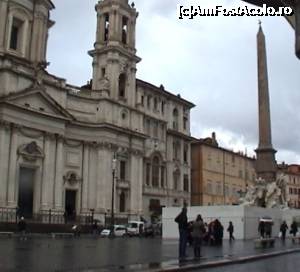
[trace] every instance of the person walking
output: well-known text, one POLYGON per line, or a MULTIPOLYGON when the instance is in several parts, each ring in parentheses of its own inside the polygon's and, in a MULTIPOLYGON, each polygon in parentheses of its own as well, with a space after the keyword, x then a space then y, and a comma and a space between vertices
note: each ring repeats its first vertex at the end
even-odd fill
POLYGON ((24 218, 25 217, 21 217, 20 221, 18 223, 18 229, 21 235, 20 238, 20 240, 26 240, 26 236, 27 224, 24 218))
POLYGON ((290 227, 290 233, 294 236, 292 237, 296 237, 298 231, 298 227, 296 222, 294 221, 293 221, 290 227))
POLYGON ((229 240, 231 243, 234 239, 235 241, 234 235, 233 237, 234 227, 232 221, 230 221, 229 224, 228 228, 227 229, 228 233, 229 231, 229 240))
POLYGON ((286 222, 287 221, 283 221, 283 222, 280 227, 281 237, 282 241, 285 241, 286 236, 286 232, 288 228, 288 226, 286 222))
POLYGON ((199 259, 200 257, 202 240, 204 236, 205 232, 205 227, 201 215, 199 214, 196 219, 196 220, 193 224, 193 228, 192 232, 194 251, 194 257, 195 259, 199 259))
POLYGON ((188 228, 187 209, 186 207, 183 207, 182 210, 179 215, 175 218, 175 222, 178 224, 179 232, 179 260, 182 261, 186 258, 186 248, 187 244, 188 228))

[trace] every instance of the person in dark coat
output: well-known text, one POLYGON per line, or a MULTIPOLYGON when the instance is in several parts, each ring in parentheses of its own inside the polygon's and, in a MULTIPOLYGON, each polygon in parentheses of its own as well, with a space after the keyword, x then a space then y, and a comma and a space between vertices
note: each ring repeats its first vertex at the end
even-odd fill
POLYGON ((265 236, 265 222, 264 221, 260 221, 258 227, 258 231, 260 234, 261 238, 264 238, 265 236))
POLYGON ((286 225, 286 221, 283 221, 283 222, 280 227, 281 237, 282 241, 285 241, 286 236, 286 232, 288 228, 287 223, 286 225))
POLYGON ((227 229, 227 230, 229 233, 229 240, 230 242, 234 240, 235 240, 234 235, 233 237, 234 227, 232 221, 231 222, 230 220, 229 225, 227 229))
POLYGON ((293 221, 290 227, 290 232, 295 238, 296 236, 296 235, 298 231, 298 227, 296 222, 294 221, 293 221))
POLYGON ((24 218, 25 217, 21 217, 20 221, 18 223, 18 229, 21 235, 21 240, 26 240, 26 235, 25 237, 27 229, 27 224, 24 218))
POLYGON ((214 230, 213 228, 215 243, 215 245, 222 245, 223 239, 223 233, 224 229, 221 223, 217 218, 214 222, 214 230))
POLYGON ((175 218, 175 222, 178 224, 179 232, 179 260, 184 260, 186 257, 187 235, 188 237, 188 227, 187 208, 185 207, 183 207, 181 213, 175 218))

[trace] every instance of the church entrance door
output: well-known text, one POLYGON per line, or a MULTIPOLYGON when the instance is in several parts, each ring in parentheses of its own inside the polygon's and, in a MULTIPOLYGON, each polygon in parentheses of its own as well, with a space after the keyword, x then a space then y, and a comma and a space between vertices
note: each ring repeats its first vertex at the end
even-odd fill
POLYGON ((21 218, 22 216, 26 218, 32 218, 33 214, 33 187, 35 174, 35 170, 34 169, 21 167, 20 170, 19 181, 18 202, 18 209, 19 207, 18 214, 21 218))
POLYGON ((66 219, 69 221, 74 221, 76 218, 76 199, 77 191, 73 190, 66 190, 65 197, 65 211, 66 219))

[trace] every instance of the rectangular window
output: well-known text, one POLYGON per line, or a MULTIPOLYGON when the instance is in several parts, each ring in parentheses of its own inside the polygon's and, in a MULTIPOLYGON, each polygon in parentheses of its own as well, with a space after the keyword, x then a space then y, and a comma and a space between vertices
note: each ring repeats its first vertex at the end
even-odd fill
POLYGON ((164 188, 165 184, 165 167, 163 166, 161 166, 161 177, 160 175, 161 181, 161 187, 164 188))
POLYGON ((20 32, 23 23, 22 21, 15 18, 13 18, 11 30, 10 43, 10 49, 14 50, 18 50, 20 47, 20 38, 21 30, 20 32))
POLYGON ((184 190, 185 192, 189 192, 189 177, 186 173, 184 176, 184 190))
POLYGON ((120 179, 122 180, 126 180, 126 161, 120 161, 120 179))
POLYGON ((150 175, 151 167, 150 163, 147 163, 146 166, 146 185, 150 186, 148 185, 150 185, 150 175))
POLYGON ((149 109, 151 105, 151 96, 148 96, 147 99, 147 108, 149 109))
POLYGON ((212 184, 213 183, 209 182, 208 181, 206 190, 207 194, 212 194, 212 190, 213 192, 212 188, 212 184))
POLYGON ((164 114, 165 108, 165 103, 163 100, 161 103, 161 113, 164 114))
POLYGON ((184 162, 187 163, 188 161, 188 145, 185 145, 184 148, 184 152, 183 156, 184 158, 184 162))
POLYGON ((158 138, 158 122, 155 121, 154 123, 153 130, 153 134, 154 138, 158 138))
POLYGON ((188 121, 187 117, 183 117, 183 127, 185 131, 187 129, 187 125, 188 121))
POLYGON ((150 136, 150 120, 148 119, 146 119, 145 124, 145 131, 148 136, 150 136))
POLYGON ((144 105, 144 96, 142 94, 141 99, 141 105, 145 106, 144 105))

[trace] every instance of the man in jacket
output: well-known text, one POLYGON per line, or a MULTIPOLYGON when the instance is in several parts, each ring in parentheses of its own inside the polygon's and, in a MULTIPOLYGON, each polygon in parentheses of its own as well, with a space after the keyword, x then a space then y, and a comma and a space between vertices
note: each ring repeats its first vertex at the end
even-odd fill
POLYGON ((186 257, 186 250, 188 231, 188 225, 187 212, 187 208, 185 207, 183 207, 181 213, 175 218, 175 222, 178 224, 179 232, 179 260, 183 261, 186 257))

